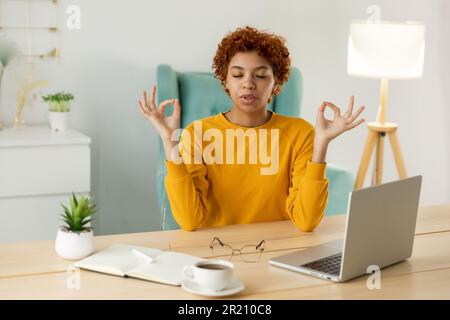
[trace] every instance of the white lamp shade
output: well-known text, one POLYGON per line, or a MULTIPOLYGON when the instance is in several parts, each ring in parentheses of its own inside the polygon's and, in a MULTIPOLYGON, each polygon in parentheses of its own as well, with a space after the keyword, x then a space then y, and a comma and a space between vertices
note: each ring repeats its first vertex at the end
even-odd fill
POLYGON ((402 79, 418 78, 422 77, 425 45, 425 27, 423 23, 417 22, 409 22, 403 23, 384 21, 378 23, 363 21, 352 21, 350 25, 350 31, 348 45, 348 52, 347 71, 350 75, 369 78, 402 79))

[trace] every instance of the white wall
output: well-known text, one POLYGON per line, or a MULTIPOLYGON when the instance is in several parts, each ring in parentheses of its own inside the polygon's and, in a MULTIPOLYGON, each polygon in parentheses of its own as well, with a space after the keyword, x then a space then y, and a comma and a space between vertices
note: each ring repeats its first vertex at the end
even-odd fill
MULTIPOLYGON (((257 0, 242 1, 238 0, 219 1, 197 0, 133 1, 75 0, 62 2, 62 24, 65 25, 65 9, 70 3, 81 7, 81 30, 62 30, 62 57, 58 63, 46 64, 40 68, 41 74, 51 80, 51 90, 62 89, 73 92, 76 98, 73 108, 72 126, 92 137, 92 189, 100 208, 95 225, 97 234, 106 234, 158 230, 160 220, 155 193, 155 178, 157 142, 156 134, 140 115, 136 107, 136 101, 141 90, 156 83, 156 65, 166 62, 181 71, 210 71, 213 56, 220 40, 228 32, 247 24, 283 35, 287 39, 294 65, 302 70, 305 80, 305 89, 301 116, 314 124, 317 108, 324 99, 346 108, 349 95, 356 94, 356 103, 368 106, 364 117, 369 121, 375 120, 379 94, 379 81, 350 78, 346 73, 347 38, 350 19, 367 19, 366 9, 371 5, 379 5, 382 19, 424 21, 427 27, 425 68, 423 78, 416 80, 390 82, 387 114, 388 120, 399 123, 399 135, 409 175, 424 174, 421 205, 450 203, 449 141, 450 131, 448 126, 450 93, 446 91, 450 82, 450 45, 448 40, 450 7, 447 0, 382 1, 356 0, 337 1, 333 0, 308 1, 290 0, 267 1, 257 0)), ((328 151, 328 162, 342 166, 356 173, 367 131, 363 125, 335 140, 328 151)), ((6 75, 4 84, 2 116, 11 125, 14 111, 14 85, 10 75, 6 75)), ((25 121, 30 124, 45 123, 45 106, 40 102, 25 111, 25 121)), ((386 143, 384 182, 397 178, 390 148, 386 143)))

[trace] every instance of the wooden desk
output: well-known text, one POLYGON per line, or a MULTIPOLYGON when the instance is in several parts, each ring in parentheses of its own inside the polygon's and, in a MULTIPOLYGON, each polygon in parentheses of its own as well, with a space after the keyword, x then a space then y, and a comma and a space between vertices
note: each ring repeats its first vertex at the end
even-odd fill
MULTIPOLYGON (((345 283, 338 284, 318 279, 269 265, 267 261, 270 257, 302 249, 342 237, 345 225, 344 216, 327 216, 313 233, 302 233, 288 221, 231 226, 198 230, 194 232, 176 231, 153 232, 100 236, 95 238, 97 251, 117 243, 124 243, 166 249, 170 246, 172 250, 210 258, 209 244, 213 236, 217 236, 236 247, 255 242, 262 239, 266 239, 266 248, 260 263, 245 263, 237 257, 232 258, 236 268, 236 274, 246 286, 244 291, 229 298, 238 299, 421 299, 450 299, 450 205, 420 208, 412 257, 406 261, 382 270, 381 277, 381 289, 368 290, 366 283, 369 274, 345 283)), ((0 299, 205 299, 187 292, 181 288, 140 280, 111 276, 84 270, 72 272, 68 270, 73 262, 59 258, 54 251, 54 241, 36 241, 23 243, 0 244, 0 299), (67 284, 75 276, 80 276, 80 289, 70 289, 67 284)))

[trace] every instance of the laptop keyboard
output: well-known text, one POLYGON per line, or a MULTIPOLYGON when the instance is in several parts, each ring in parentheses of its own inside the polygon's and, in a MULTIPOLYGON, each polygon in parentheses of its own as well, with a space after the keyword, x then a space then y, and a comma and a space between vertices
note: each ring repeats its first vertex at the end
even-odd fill
POLYGON ((330 256, 302 265, 302 267, 308 268, 314 270, 315 270, 333 275, 339 275, 340 271, 341 263, 342 253, 340 253, 330 256))

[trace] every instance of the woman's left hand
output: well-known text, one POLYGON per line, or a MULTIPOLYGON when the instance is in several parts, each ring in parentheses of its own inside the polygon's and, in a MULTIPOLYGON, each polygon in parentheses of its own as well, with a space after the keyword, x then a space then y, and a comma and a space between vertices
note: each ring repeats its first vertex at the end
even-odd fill
POLYGON ((365 108, 366 107, 362 106, 353 114, 354 96, 351 96, 349 102, 348 109, 345 114, 341 115, 341 110, 336 106, 330 102, 324 101, 319 108, 316 121, 315 132, 315 140, 326 144, 344 132, 348 130, 352 129, 356 127, 365 121, 365 119, 361 119, 355 122, 356 118, 360 115, 365 108), (334 119, 331 121, 326 119, 324 115, 325 110, 327 106, 333 110, 334 114, 334 119))

